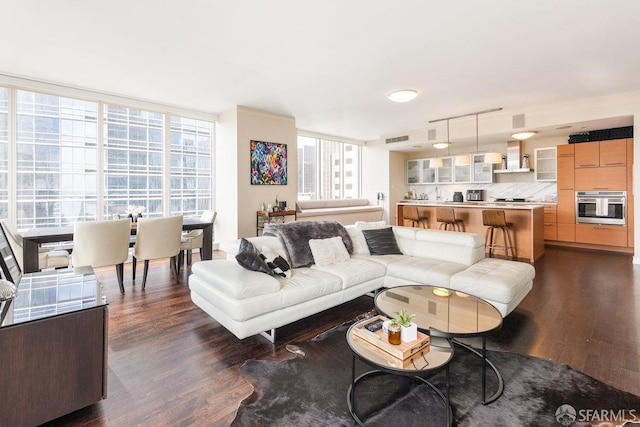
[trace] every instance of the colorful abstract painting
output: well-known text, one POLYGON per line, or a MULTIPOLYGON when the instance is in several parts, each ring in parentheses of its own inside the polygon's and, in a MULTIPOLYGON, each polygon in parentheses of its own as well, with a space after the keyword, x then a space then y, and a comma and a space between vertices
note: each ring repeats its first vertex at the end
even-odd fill
POLYGON ((287 145, 278 143, 251 140, 250 154, 251 156, 251 184, 266 185, 287 185, 287 145))

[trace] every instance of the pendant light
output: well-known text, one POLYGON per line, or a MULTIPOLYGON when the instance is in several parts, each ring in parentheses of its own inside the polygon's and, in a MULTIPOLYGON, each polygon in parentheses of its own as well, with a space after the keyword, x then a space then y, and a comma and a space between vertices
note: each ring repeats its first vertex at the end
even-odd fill
MULTIPOLYGON (((429 161, 429 167, 432 168, 440 168, 444 167, 444 163, 442 157, 437 157, 439 158, 431 159, 429 161)), ((448 126, 447 127, 447 142, 435 143, 434 142, 433 146, 438 149, 449 148, 450 144, 448 136, 448 126)), ((447 125, 448 125, 448 121, 447 120, 447 125)))
MULTIPOLYGON (((454 161, 454 165, 459 166, 466 166, 470 165, 470 156, 467 154, 463 154, 455 156, 454 161)), ((447 120, 447 140, 449 136, 449 120, 447 120)))
MULTIPOLYGON (((449 119, 447 119, 447 135, 446 142, 433 143, 434 148, 441 149, 448 148, 448 155, 450 155, 450 149, 451 143, 449 139, 449 119)), ((444 165, 443 159, 439 157, 435 159, 431 159, 429 164, 430 168, 442 168, 444 165)))
MULTIPOLYGON (((497 152, 487 152, 489 153, 485 153, 484 160, 485 163, 500 164, 502 160, 502 154, 497 152)), ((478 149, 478 113, 475 114, 476 118, 476 139, 477 151, 478 149)))
MULTIPOLYGON (((429 123, 432 123, 447 120, 447 140, 448 140, 449 120, 452 119, 475 115, 476 119, 476 154, 479 154, 479 141, 478 118, 479 114, 483 114, 502 110, 502 107, 490 109, 446 118, 442 118, 434 120, 430 120, 429 123)), ((502 159, 502 154, 497 152, 485 153, 484 160, 485 163, 501 163, 502 159)), ((470 155, 460 155, 455 157, 455 164, 458 165, 465 166, 470 164, 470 155)), ((430 159, 430 168, 442 167, 443 163, 442 159, 430 159)), ((442 143, 442 148, 446 148, 451 142, 442 143)))

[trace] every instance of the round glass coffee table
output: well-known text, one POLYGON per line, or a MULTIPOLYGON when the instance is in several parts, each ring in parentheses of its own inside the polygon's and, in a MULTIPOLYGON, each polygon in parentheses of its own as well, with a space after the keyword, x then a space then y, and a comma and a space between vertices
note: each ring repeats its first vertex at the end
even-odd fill
POLYGON ((394 312, 406 308, 408 312, 417 314, 414 320, 419 330, 424 331, 433 337, 440 337, 451 338, 453 343, 470 351, 483 359, 482 370, 482 404, 492 403, 500 397, 504 389, 504 382, 498 370, 486 357, 486 335, 491 332, 500 329, 502 325, 502 317, 499 311, 492 305, 483 299, 451 289, 424 285, 409 285, 388 288, 378 293, 375 298, 375 307, 382 314, 390 318, 394 317, 394 312), (486 398, 486 369, 487 365, 493 370, 497 378, 498 384, 498 389, 491 397, 486 398), (455 339, 465 337, 482 337, 482 348, 481 352, 455 339))
POLYGON ((449 401, 449 363, 453 356, 453 348, 449 339, 440 337, 432 337, 431 339, 429 351, 419 357, 413 357, 409 363, 395 357, 357 335, 352 331, 362 323, 370 320, 366 319, 352 325, 347 332, 346 336, 347 342, 352 352, 352 383, 348 390, 347 401, 349 412, 360 427, 365 425, 356 413, 355 404, 356 385, 367 378, 378 375, 388 374, 412 377, 413 379, 430 387, 443 402, 446 410, 446 425, 450 426, 453 421, 452 411, 449 401), (435 386, 419 375, 431 373, 441 369, 445 369, 446 375, 446 390, 445 395, 435 386), (356 378, 355 373, 356 358, 357 358, 376 369, 365 373, 356 378))

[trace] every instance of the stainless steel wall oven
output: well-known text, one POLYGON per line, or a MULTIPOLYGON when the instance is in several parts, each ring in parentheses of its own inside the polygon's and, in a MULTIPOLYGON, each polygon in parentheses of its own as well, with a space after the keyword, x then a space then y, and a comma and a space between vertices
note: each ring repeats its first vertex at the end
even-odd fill
POLYGON ((600 224, 619 225, 623 226, 626 225, 626 191, 578 191, 576 194, 576 223, 600 224))

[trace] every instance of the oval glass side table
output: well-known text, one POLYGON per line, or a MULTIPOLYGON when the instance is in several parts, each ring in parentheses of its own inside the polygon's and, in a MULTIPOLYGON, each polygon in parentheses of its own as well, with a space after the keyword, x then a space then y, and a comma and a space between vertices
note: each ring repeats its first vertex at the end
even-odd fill
POLYGON ((449 385, 450 381, 449 370, 449 363, 453 356, 453 347, 449 339, 438 337, 432 337, 429 352, 406 363, 356 335, 353 331, 360 323, 370 321, 366 319, 352 325, 346 333, 346 339, 352 353, 352 381, 347 393, 347 401, 349 412, 358 425, 363 426, 365 425, 356 412, 356 385, 374 376, 387 374, 410 377, 419 382, 428 386, 444 404, 446 425, 451 426, 453 419, 452 412, 449 400, 449 385), (434 373, 442 369, 445 369, 446 383, 445 394, 421 375, 434 373), (376 369, 364 373, 356 378, 356 358, 376 369))

